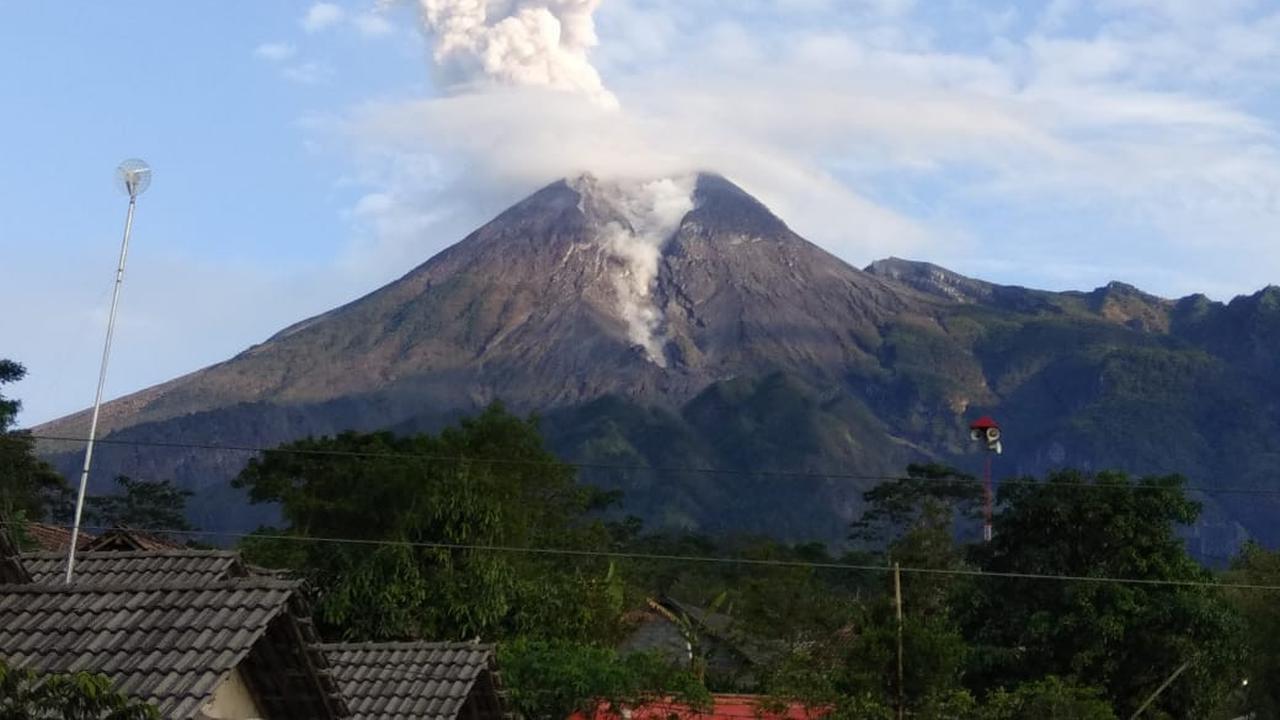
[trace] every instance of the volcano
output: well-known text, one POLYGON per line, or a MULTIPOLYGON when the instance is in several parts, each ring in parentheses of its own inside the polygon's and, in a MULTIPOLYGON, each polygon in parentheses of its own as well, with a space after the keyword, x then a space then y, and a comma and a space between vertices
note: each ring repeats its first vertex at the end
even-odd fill
MULTIPOLYGON (((1262 482, 1260 453, 1279 453, 1274 367, 1280 327, 1272 289, 1225 305, 1197 297, 1166 301, 1117 282, 1089 293, 1056 293, 983 283, 926 263, 889 259, 858 270, 799 236, 757 200, 722 176, 701 174, 647 181, 616 181, 583 176, 548 185, 391 284, 327 313, 297 323, 229 360, 114 401, 103 407, 101 429, 109 442, 99 451, 96 484, 119 472, 143 478, 174 478, 199 493, 194 522, 207 529, 245 529, 261 520, 226 483, 248 459, 245 452, 217 447, 257 447, 350 429, 432 430, 497 400, 515 411, 537 413, 551 448, 567 459, 596 466, 583 479, 623 490, 627 509, 655 523, 714 532, 762 532, 794 539, 837 539, 860 508, 861 492, 915 460, 977 465, 966 434, 966 418, 987 413, 1000 417, 1009 447, 998 473, 1034 473, 1062 465, 1182 473, 1222 484, 1262 482), (1258 450, 1244 459, 1222 448, 1222 431, 1258 450), (1231 330, 1249 335, 1254 352, 1243 352, 1231 330)), ((1250 534, 1274 532, 1257 509, 1208 497, 1207 542, 1229 545, 1250 534)), ((35 428, 38 435, 76 437, 86 433, 87 412, 35 428)), ((46 441, 42 450, 70 470, 75 449, 46 441)))

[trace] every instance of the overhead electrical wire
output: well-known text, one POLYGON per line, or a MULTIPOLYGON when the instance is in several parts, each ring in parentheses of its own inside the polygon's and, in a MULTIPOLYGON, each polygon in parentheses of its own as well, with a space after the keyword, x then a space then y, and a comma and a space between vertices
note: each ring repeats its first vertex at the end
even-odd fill
MULTIPOLYGON (((960 478, 910 476, 905 474, 885 475, 811 471, 748 470, 684 466, 653 466, 565 461, 550 461, 516 458, 498 458, 440 455, 405 452, 334 450, 315 448, 243 446, 185 442, 114 439, 97 439, 96 444, 107 445, 234 452, 250 454, 273 453, 323 457, 354 458, 439 462, 459 462, 552 467, 571 467, 575 469, 657 474, 662 475, 694 474, 747 477, 824 480, 873 481, 887 482, 907 480, 943 484, 967 484, 977 481, 960 478)), ((1208 494, 1235 494, 1269 496, 1280 496, 1280 489, 1227 486, 1218 487, 1182 485, 1176 487, 1184 491, 1208 494)), ((1052 487, 1067 489, 1169 489, 1175 486, 1151 483, 1110 484, 1104 483, 1056 483, 1052 487)), ((48 435, 28 434, 24 436, 39 441, 85 443, 88 438, 48 435)), ((1032 480, 1006 479, 996 482, 1002 486, 1046 486, 1044 482, 1032 480)))
MULTIPOLYGON (((679 563, 722 564, 883 573, 894 573, 895 566, 887 565, 813 561, 656 553, 471 543, 407 541, 241 532, 150 528, 128 528, 135 531, 183 537, 202 537, 249 538, 280 541, 356 545, 377 547, 381 546, 572 557, 657 561, 679 563)), ((993 571, 959 568, 931 568, 902 566, 896 568, 900 572, 908 574, 954 576, 987 579, 1025 580, 1178 587, 1193 587, 1244 590, 1280 591, 1280 585, 1124 577, 993 571)), ((121 528, 81 525, 82 529, 104 531, 121 528)), ((0 526, 21 526, 21 523, 0 521, 0 526)))

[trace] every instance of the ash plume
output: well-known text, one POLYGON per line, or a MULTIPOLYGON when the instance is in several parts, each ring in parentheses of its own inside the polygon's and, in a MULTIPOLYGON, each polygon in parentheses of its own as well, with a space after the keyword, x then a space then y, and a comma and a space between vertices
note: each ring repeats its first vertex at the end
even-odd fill
POLYGON ((598 42, 592 16, 600 0, 418 0, 425 32, 436 40, 432 57, 441 68, 456 75, 461 83, 492 82, 510 86, 547 88, 581 94, 606 107, 617 107, 617 100, 604 86, 599 74, 588 58, 588 53, 598 42))

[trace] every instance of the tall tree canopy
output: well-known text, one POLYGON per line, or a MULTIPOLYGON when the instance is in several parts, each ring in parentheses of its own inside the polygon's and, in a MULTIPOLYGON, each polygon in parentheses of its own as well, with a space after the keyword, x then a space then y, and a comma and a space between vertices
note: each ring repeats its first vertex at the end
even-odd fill
POLYGON ((1028 478, 1001 487, 993 541, 976 547, 972 557, 985 571, 1093 578, 1098 580, 1065 581, 987 578, 977 585, 966 629, 980 663, 970 680, 989 686, 1054 675, 1076 677, 1102 686, 1116 709, 1127 715, 1185 662, 1190 665, 1159 698, 1152 709, 1179 717, 1204 717, 1238 681, 1242 642, 1241 623, 1217 588, 1196 585, 1115 583, 1104 578, 1135 578, 1158 582, 1214 583, 1214 576, 1189 556, 1174 529, 1195 522, 1200 506, 1185 497, 1182 477, 1147 477, 1135 483, 1122 473, 1106 472, 1090 477, 1072 470, 1051 474, 1043 484, 1028 478))
MULTIPOLYGON (((69 499, 69 491, 62 477, 35 455, 35 442, 29 433, 15 429, 17 415, 22 403, 0 393, 0 521, 22 519, 43 520, 61 511, 69 499)), ((22 365, 10 360, 0 359, 0 387, 21 380, 27 372, 22 365)))
POLYGON ((185 517, 186 501, 193 495, 191 491, 179 488, 168 480, 154 481, 136 480, 124 475, 115 478, 118 490, 116 494, 93 496, 86 499, 85 514, 91 522, 102 527, 121 527, 184 531, 192 529, 185 517))
MULTIPOLYGON (((1280 674, 1280 594, 1273 590, 1233 589, 1227 592, 1232 605, 1240 611, 1247 624, 1247 658, 1242 668, 1236 689, 1231 692, 1225 704, 1230 717, 1240 717, 1251 711, 1258 717, 1280 717, 1280 674)), ((1232 583, 1242 585, 1280 586, 1280 552, 1270 551, 1250 541, 1227 570, 1226 579, 1232 583)))
POLYGON ((544 449, 535 421, 517 418, 497 405, 438 434, 397 437, 389 433, 349 434, 292 443, 251 462, 234 482, 247 490, 252 501, 279 503, 286 526, 278 531, 298 541, 253 540, 245 545, 250 557, 260 562, 294 567, 310 577, 317 591, 318 618, 330 634, 358 639, 508 637, 601 638, 611 633, 622 601, 621 584, 611 563, 587 557, 567 558, 519 551, 523 548, 601 548, 608 539, 604 526, 589 516, 611 498, 575 481, 574 471, 544 449), (324 542, 324 538, 354 539, 368 544, 324 542))

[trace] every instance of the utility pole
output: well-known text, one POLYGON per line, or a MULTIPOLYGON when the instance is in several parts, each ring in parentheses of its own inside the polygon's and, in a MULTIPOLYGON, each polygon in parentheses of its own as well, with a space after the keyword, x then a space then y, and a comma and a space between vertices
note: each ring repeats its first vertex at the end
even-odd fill
POLYGON ((994 498, 992 474, 992 454, 988 452, 985 456, 983 483, 984 504, 983 509, 983 542, 990 542, 993 537, 993 506, 994 498))
POLYGON ((71 536, 68 551, 64 582, 70 584, 73 578, 75 555, 97 429, 102 398, 107 372, 119 299, 122 285, 137 196, 149 187, 152 169, 142 160, 125 160, 117 169, 118 180, 129 197, 129 201, 108 321, 84 459, 79 485, 71 536))
POLYGON ((904 720, 904 665, 903 622, 902 601, 899 563, 895 561, 894 566, 894 590, 897 627, 897 716, 898 720, 904 720))
POLYGON ((971 423, 969 427, 971 439, 982 443, 986 451, 983 482, 983 542, 991 542, 993 535, 993 506, 992 455, 1002 453, 1001 432, 999 425, 989 416, 984 416, 971 423))
POLYGON ((1129 720, 1136 720, 1158 697, 1173 681, 1185 671, 1194 663, 1194 659, 1189 659, 1183 663, 1169 676, 1164 681, 1144 702, 1133 714, 1129 720))

